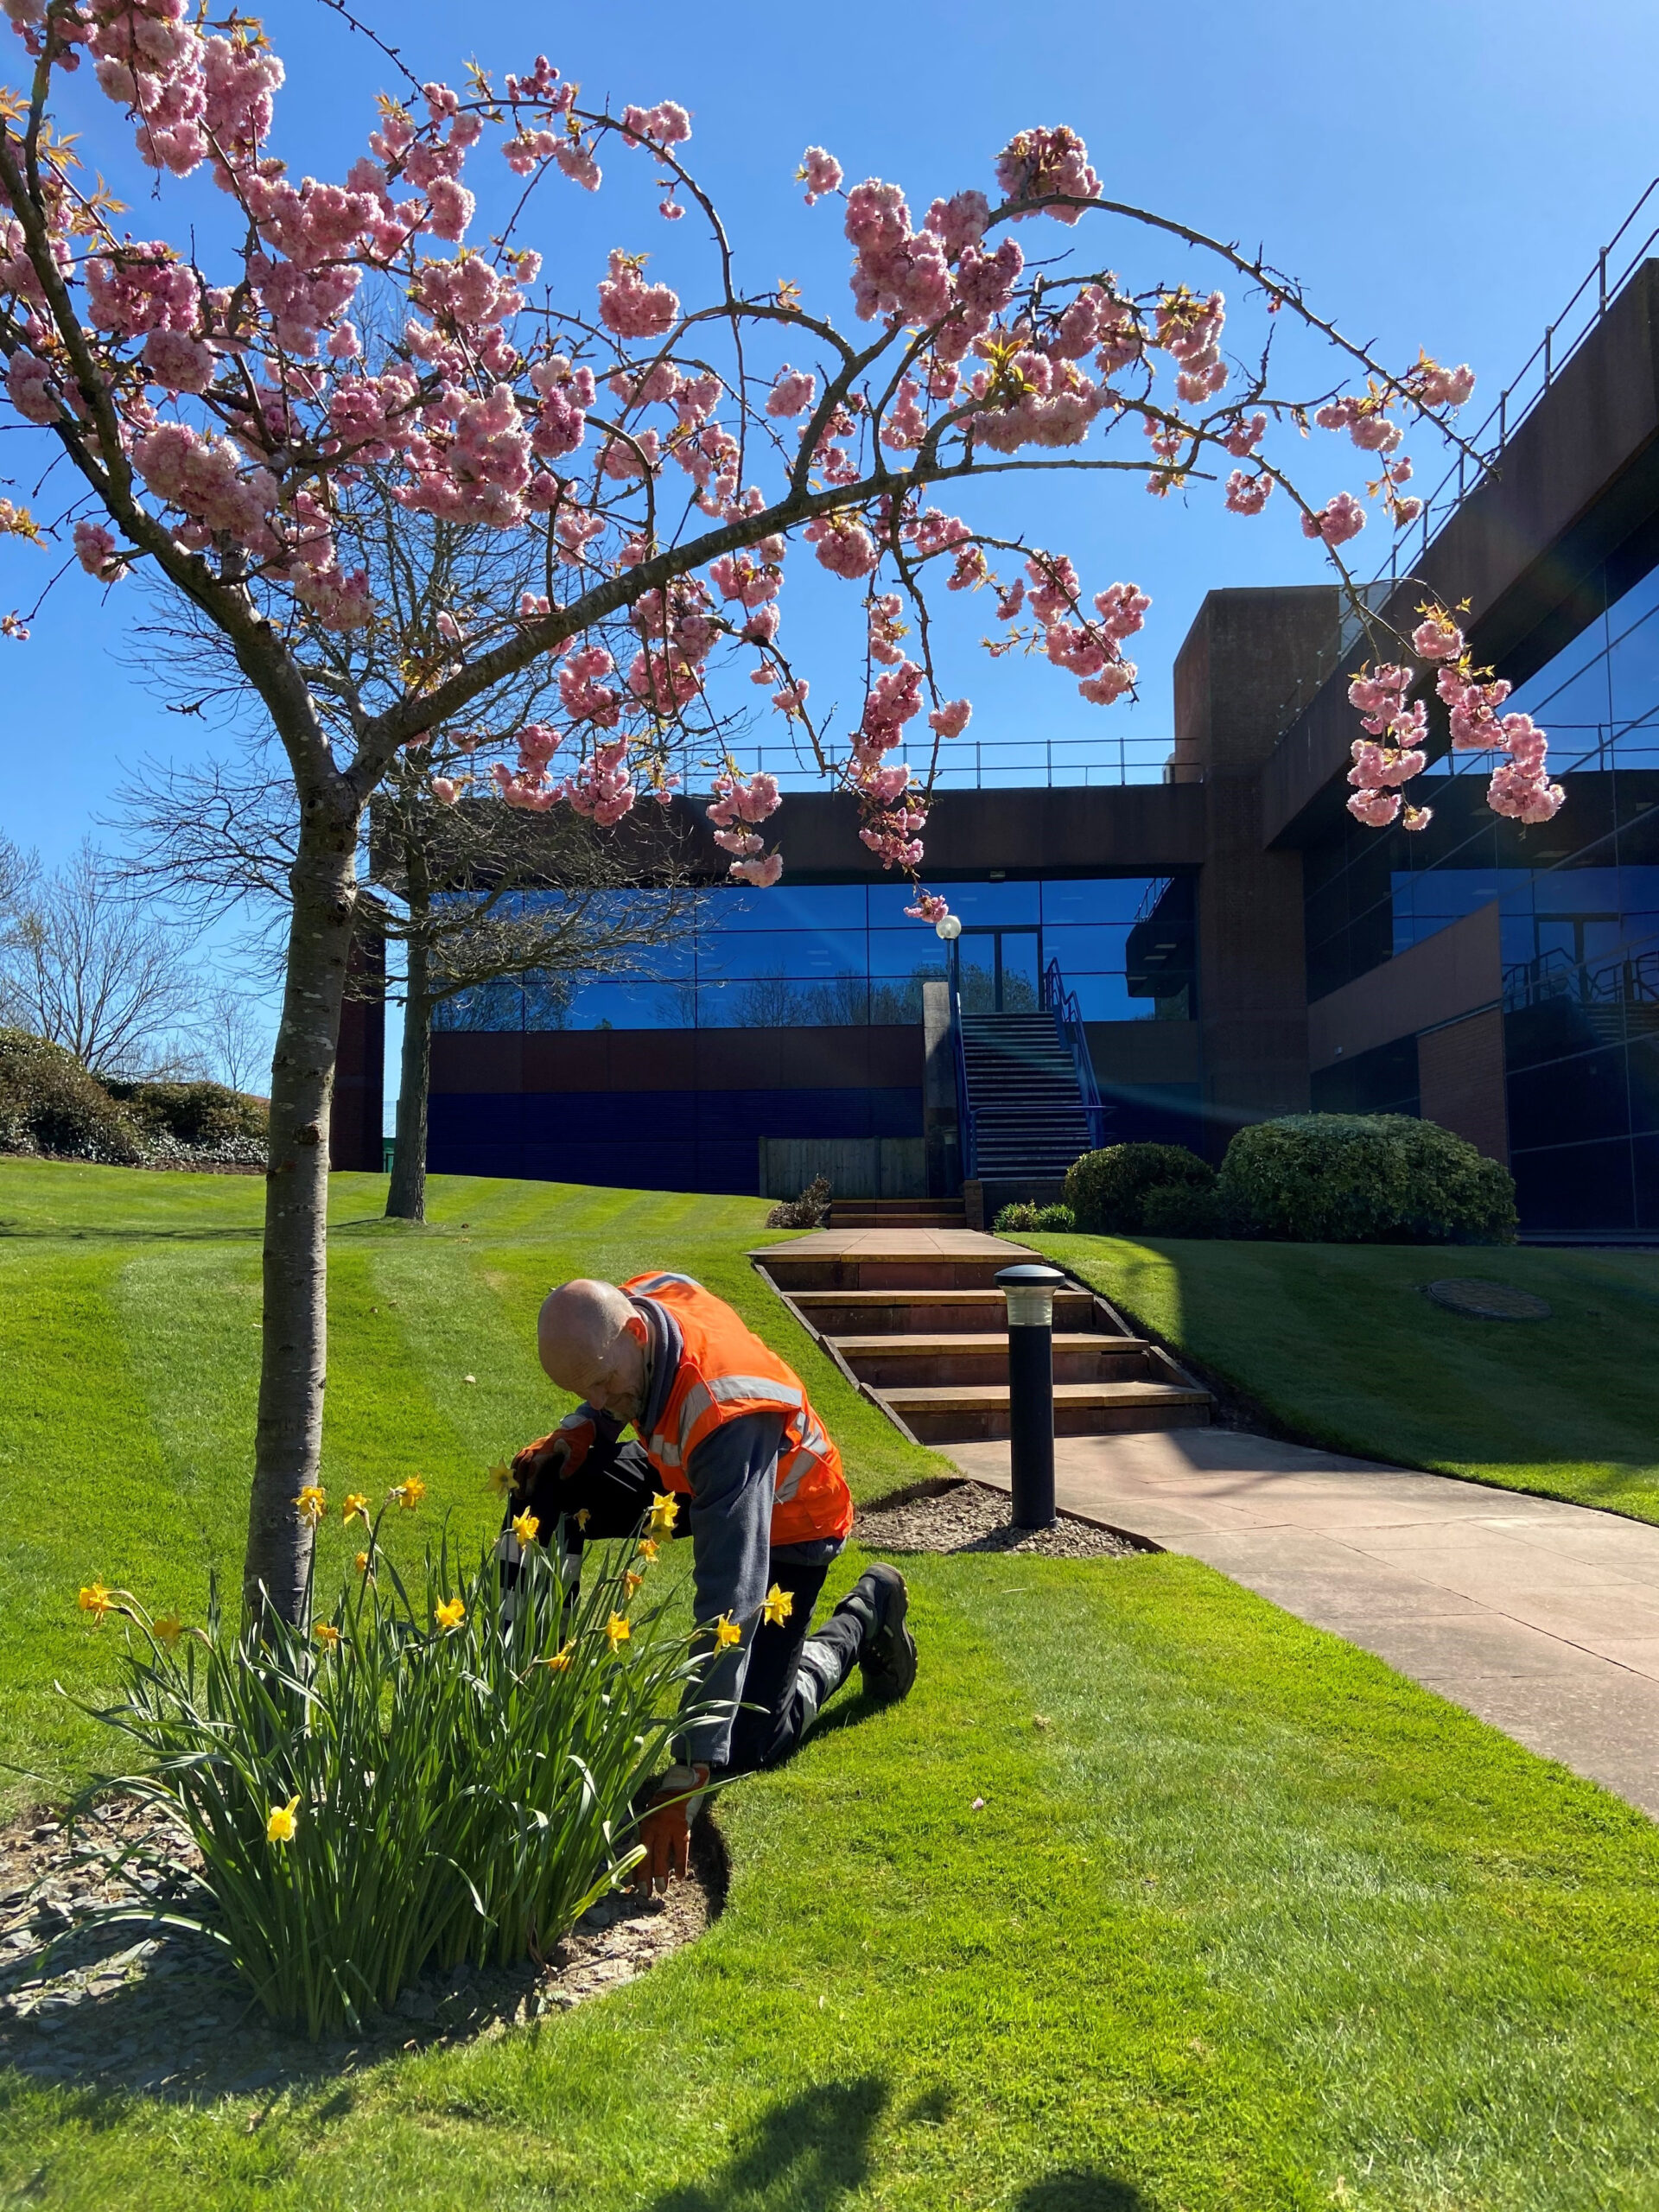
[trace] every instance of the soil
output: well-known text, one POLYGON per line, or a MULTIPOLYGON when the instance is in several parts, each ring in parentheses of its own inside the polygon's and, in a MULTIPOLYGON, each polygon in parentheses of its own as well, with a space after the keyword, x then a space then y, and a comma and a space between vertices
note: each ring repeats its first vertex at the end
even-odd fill
POLYGON ((1152 1548, 1120 1532, 1062 1513, 1051 1529, 1035 1531, 1016 1529, 1010 1521, 1011 1502, 1007 1494, 984 1484, 965 1481, 859 1511, 854 1535, 861 1548, 875 1553, 899 1551, 943 1553, 1010 1552, 1067 1558, 1135 1556, 1152 1548))
POLYGON ((41 2080, 137 2090, 186 2101, 269 2090, 271 2102, 290 2086, 374 2064, 398 2051, 506 2034, 627 1983, 704 1931, 723 1904, 729 1868, 722 1839, 706 1813, 693 1828, 693 1874, 649 1901, 625 1892, 603 1900, 586 1913, 545 1963, 427 1974, 359 2034, 313 2042, 268 2021, 218 1947, 197 1936, 145 1921, 90 1925, 92 1910, 113 1904, 157 1915, 181 1903, 198 1904, 193 1847, 175 1843, 176 1827, 134 1799, 111 1798, 70 1833, 57 1821, 36 1817, 0 1830, 0 2063, 41 2080), (162 1876, 111 1864, 136 1846, 170 1864, 162 1876))

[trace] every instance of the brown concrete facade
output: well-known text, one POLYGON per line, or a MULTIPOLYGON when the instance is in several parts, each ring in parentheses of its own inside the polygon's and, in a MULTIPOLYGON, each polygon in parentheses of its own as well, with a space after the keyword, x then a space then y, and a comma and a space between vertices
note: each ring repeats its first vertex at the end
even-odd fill
POLYGON ((1276 740, 1276 711, 1300 671, 1332 640, 1338 620, 1338 594, 1329 586, 1268 590, 1225 590, 1208 594, 1176 660, 1174 760, 1179 770, 1200 776, 1205 819, 1204 852, 1198 891, 1198 1022, 1204 1103, 1211 1149, 1219 1154, 1237 1125, 1307 1108, 1308 1077, 1302 876, 1299 853, 1263 851, 1261 775, 1276 740))
POLYGON ((1492 1007, 1421 1033, 1417 1042, 1421 1116, 1466 1139, 1487 1157, 1509 1165, 1509 1138, 1503 1026, 1501 1008, 1492 1007))
POLYGON ((1498 1005, 1503 988, 1498 906, 1494 901, 1316 1001, 1307 1010, 1307 1065, 1314 1071, 1404 1037, 1498 1005))

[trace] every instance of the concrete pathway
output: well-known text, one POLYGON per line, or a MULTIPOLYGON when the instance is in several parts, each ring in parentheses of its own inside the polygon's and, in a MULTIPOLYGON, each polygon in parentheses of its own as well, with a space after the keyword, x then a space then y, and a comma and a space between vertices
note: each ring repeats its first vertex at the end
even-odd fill
MULTIPOLYGON (((1057 1439, 1057 1499, 1061 1507, 1205 1560, 1303 1619, 1344 1637, 1541 1753, 1602 1783, 1659 1818, 1659 1528, 1583 1508, 1446 1478, 1395 1469, 1217 1428, 1196 1428, 1152 1433, 1057 1439)), ((947 1452, 967 1476, 1007 1489, 1007 1443, 951 1445, 947 1452)))

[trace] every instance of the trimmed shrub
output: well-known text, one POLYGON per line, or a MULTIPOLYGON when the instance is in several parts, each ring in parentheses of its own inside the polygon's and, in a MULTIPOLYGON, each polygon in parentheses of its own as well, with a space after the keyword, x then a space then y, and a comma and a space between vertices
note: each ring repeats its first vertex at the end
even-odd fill
POLYGON ((125 1105, 134 1120, 148 1132, 170 1137, 187 1149, 208 1151, 245 1138, 264 1144, 268 1141, 269 1109, 264 1103, 213 1082, 110 1082, 106 1085, 111 1096, 125 1105))
POLYGON ((1410 1116, 1309 1114, 1257 1124, 1238 1131, 1229 1146, 1218 1184, 1220 1196, 1262 1236, 1288 1241, 1343 1243, 1506 1243, 1514 1241, 1517 1221, 1513 1179, 1506 1169, 1480 1154, 1473 1145, 1431 1122, 1410 1116))
POLYGON ((111 1164, 133 1165, 143 1158, 143 1134, 132 1117, 68 1051, 24 1031, 0 1027, 0 1151, 49 1154, 111 1164))
POLYGON ((1076 1229, 1076 1218, 1071 1208, 1062 1204, 1039 1205, 1027 1202, 1014 1202, 1000 1210, 992 1224, 994 1233, 1071 1232, 1076 1229))
POLYGON ((1147 1192, 1162 1186, 1175 1185, 1206 1189, 1217 1180, 1214 1168, 1185 1147, 1154 1143, 1124 1143, 1083 1154, 1067 1172, 1064 1196, 1080 1229, 1093 1233, 1137 1233, 1143 1226, 1142 1210, 1147 1192))
POLYGON ((833 1188, 827 1179, 821 1176, 814 1179, 796 1200, 780 1202, 769 1210, 766 1226, 792 1229, 813 1229, 827 1224, 833 1188))
POLYGON ((1159 1185, 1146 1193, 1141 1207, 1141 1232, 1148 1236, 1175 1238, 1208 1238, 1232 1236, 1239 1233, 1231 1211, 1220 1191, 1212 1184, 1184 1183, 1159 1185))

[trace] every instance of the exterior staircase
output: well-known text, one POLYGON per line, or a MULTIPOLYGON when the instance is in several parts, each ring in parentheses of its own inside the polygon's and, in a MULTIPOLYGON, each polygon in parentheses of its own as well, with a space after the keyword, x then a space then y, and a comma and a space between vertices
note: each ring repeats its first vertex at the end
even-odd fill
MULTIPOLYGON (((887 1236, 830 1230, 752 1253, 753 1264, 853 1384, 917 1442, 942 1445, 1004 1438, 1010 1433, 1005 1300, 994 1279, 997 1269, 1035 1255, 983 1236, 897 1230, 887 1236)), ((1211 1417, 1212 1399, 1159 1347, 1132 1334, 1114 1308, 1090 1288, 1070 1279, 1056 1294, 1053 1348, 1056 1433, 1064 1436, 1205 1426, 1211 1417)))
POLYGON ((831 1229, 914 1227, 947 1229, 965 1227, 964 1201, 960 1198, 931 1198, 831 1199, 829 1224, 831 1229))
POLYGON ((959 1013, 961 1075, 971 1135, 972 1174, 985 1181, 1005 1182, 1032 1179, 1058 1179, 1091 1144, 1091 1118, 1075 1052, 1054 1010, 1027 1013, 959 1013))

